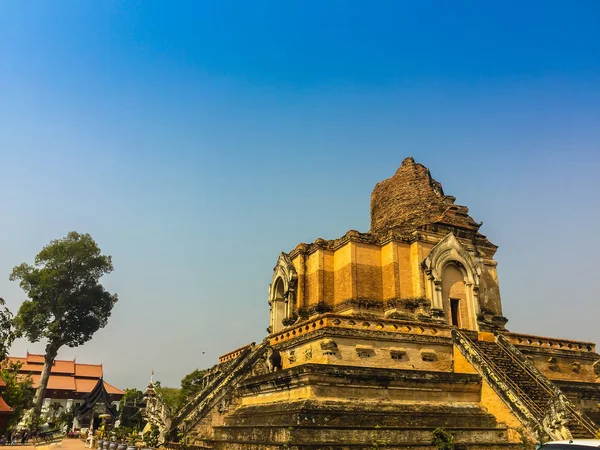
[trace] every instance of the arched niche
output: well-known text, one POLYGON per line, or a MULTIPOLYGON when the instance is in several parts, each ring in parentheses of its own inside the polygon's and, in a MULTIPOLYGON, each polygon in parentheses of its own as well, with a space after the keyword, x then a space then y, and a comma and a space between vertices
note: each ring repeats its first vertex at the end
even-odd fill
POLYGON ((431 300, 432 310, 436 316, 444 318, 446 322, 465 329, 478 330, 477 317, 479 313, 479 303, 478 296, 481 271, 481 265, 479 261, 473 258, 451 232, 436 245, 422 263, 427 279, 427 297, 431 300), (456 302, 454 311, 452 299, 456 302))
POLYGON ((282 330, 284 326, 282 321, 292 315, 295 308, 295 296, 297 281, 297 274, 292 262, 288 254, 282 252, 279 257, 275 267, 271 283, 269 287, 270 323, 270 329, 272 334, 282 330))

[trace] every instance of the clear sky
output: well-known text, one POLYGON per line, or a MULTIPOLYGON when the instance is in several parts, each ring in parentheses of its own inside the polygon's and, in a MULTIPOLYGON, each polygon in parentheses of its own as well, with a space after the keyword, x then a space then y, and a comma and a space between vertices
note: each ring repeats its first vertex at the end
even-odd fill
MULTIPOLYGON (((59 357, 103 363, 107 381, 120 387, 145 386, 153 367, 162 383, 174 385, 190 370, 212 366, 218 355, 265 336, 268 323, 267 289, 278 254, 320 237, 334 239, 350 229, 369 230, 369 195, 375 183, 392 175, 406 155, 426 165, 458 203, 467 205, 489 239, 500 247, 497 256, 504 310, 510 330, 600 342, 598 281, 600 244, 600 3, 596 1, 412 1, 93 1, 51 1, 1 0, 0 11, 0 294, 16 311, 24 295, 7 277, 15 264, 32 261, 42 246, 72 230, 90 233, 106 253, 113 255, 115 270, 104 282, 120 298, 109 324, 82 348, 61 350, 59 357)), ((12 350, 14 354, 44 350, 42 345, 19 341, 12 350)))

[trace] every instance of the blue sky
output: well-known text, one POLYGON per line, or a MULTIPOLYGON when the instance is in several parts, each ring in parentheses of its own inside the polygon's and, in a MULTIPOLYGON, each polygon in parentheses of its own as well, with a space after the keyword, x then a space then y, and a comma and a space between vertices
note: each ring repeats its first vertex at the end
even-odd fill
MULTIPOLYGON (((482 232, 500 247, 497 255, 502 297, 510 330, 599 341, 597 271, 600 177, 600 4, 594 1, 466 2, 257 1, 121 2, 3 0, 0 4, 0 190, 2 197, 0 233, 0 294, 15 311, 24 295, 7 277, 14 265, 31 260, 44 244, 73 230, 91 233, 105 252, 113 255, 116 270, 104 282, 121 297, 108 326, 82 348, 61 350, 60 357, 103 363, 108 381, 122 387, 145 385, 153 367, 163 383, 174 385, 191 369, 213 365, 218 355, 263 337, 268 323, 267 288, 278 253, 318 238, 337 238, 350 229, 369 230, 369 196, 375 183, 392 175, 404 157, 411 155, 430 168, 434 177, 483 224, 482 232)), ((44 350, 42 345, 19 341, 12 353, 44 350)))

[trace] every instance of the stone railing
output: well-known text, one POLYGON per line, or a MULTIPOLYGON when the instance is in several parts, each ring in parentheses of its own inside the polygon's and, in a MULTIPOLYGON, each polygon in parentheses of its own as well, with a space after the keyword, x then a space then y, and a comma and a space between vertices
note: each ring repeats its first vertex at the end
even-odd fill
POLYGON ((225 407, 225 397, 233 393, 236 384, 245 375, 250 371, 259 358, 263 358, 268 347, 268 343, 264 342, 256 346, 252 345, 242 349, 242 354, 236 359, 231 362, 224 371, 219 374, 210 384, 171 421, 171 425, 170 436, 179 431, 185 435, 214 408, 217 404, 221 403, 220 407, 225 407))
POLYGON ((556 414, 556 410, 560 410, 561 407, 567 411, 570 417, 570 422, 576 422, 578 426, 588 432, 591 437, 595 436, 598 431, 598 426, 592 421, 573 403, 564 394, 559 387, 550 380, 531 362, 503 335, 499 334, 497 337, 497 344, 508 353, 514 355, 513 360, 531 375, 551 396, 553 400, 553 404, 549 415, 545 416, 546 422, 557 422, 556 414))
POLYGON ((369 318, 362 318, 331 313, 326 314, 298 323, 270 336, 269 339, 271 345, 278 344, 322 328, 332 327, 336 328, 370 330, 371 331, 382 331, 401 334, 410 334, 436 336, 450 338, 452 327, 444 324, 434 324, 423 322, 406 321, 390 319, 377 318, 373 319, 369 318))
POLYGON ((512 345, 521 346, 526 346, 562 350, 584 352, 595 353, 595 343, 553 338, 543 337, 524 334, 510 333, 503 333, 503 335, 512 345))
POLYGON ((539 436, 543 431, 543 425, 540 419, 543 414, 540 413, 534 402, 525 395, 514 382, 511 376, 498 369, 490 359, 478 348, 467 334, 458 330, 453 330, 452 335, 456 346, 463 355, 473 366, 482 377, 492 388, 513 413, 519 418, 520 422, 527 426, 533 434, 539 436))
POLYGON ((255 341, 251 343, 246 345, 242 347, 235 350, 229 352, 219 357, 219 364, 229 361, 238 357, 247 349, 252 347, 255 345, 255 341))
POLYGON ((163 441, 171 425, 171 420, 172 412, 160 394, 156 392, 153 385, 151 383, 151 394, 146 396, 146 405, 142 412, 143 415, 147 422, 157 427, 159 431, 159 440, 163 441))

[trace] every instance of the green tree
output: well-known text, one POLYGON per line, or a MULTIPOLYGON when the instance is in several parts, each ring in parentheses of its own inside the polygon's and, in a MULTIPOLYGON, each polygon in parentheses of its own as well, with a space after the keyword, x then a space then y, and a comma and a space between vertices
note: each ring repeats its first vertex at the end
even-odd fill
POLYGON ((18 280, 21 287, 28 296, 28 300, 24 301, 15 317, 15 332, 18 337, 26 336, 32 343, 46 338, 45 360, 38 387, 35 394, 32 415, 34 421, 39 418, 51 368, 59 349, 63 346, 76 347, 90 340, 94 333, 105 326, 118 297, 106 291, 99 281, 103 275, 112 272, 113 268, 111 257, 101 254, 101 250, 89 234, 70 233, 64 238, 55 240, 41 250, 36 257, 33 266, 25 263, 15 267, 10 277, 12 281, 18 280))
POLYGON ((180 401, 180 407, 183 407, 187 403, 193 399, 202 389, 202 379, 206 373, 206 370, 195 369, 195 370, 188 374, 181 380, 180 401))
MULTIPOLYGON (((125 390, 125 395, 121 398, 120 402, 119 409, 122 412, 125 405, 135 406, 143 401, 144 396, 143 392, 135 388, 130 388, 125 390)), ((121 417, 122 419, 122 414, 121 417)))
POLYGON ((49 408, 51 413, 50 420, 51 421, 53 422, 55 419, 58 413, 63 407, 61 403, 59 402, 53 402, 50 406, 49 408))
POLYGON ((15 337, 14 333, 13 324, 13 317, 11 313, 5 305, 4 299, 0 297, 0 306, 3 308, 0 308, 0 361, 4 361, 7 357, 8 351, 15 337))
POLYGON ((75 418, 75 411, 73 407, 72 407, 61 411, 61 412, 56 419, 56 424, 62 427, 66 427, 67 431, 68 431, 72 428, 73 422, 75 418))
POLYGON ((178 388, 168 387, 160 385, 160 382, 156 382, 155 385, 156 392, 160 395, 165 404, 168 406, 172 413, 176 412, 178 410, 180 401, 180 393, 181 389, 178 388))
POLYGON ((119 407, 121 426, 130 427, 134 425, 141 429, 142 421, 142 415, 138 413, 144 400, 144 393, 136 388, 125 389, 125 395, 121 398, 119 407))
POLYGON ((0 376, 6 385, 5 389, 2 394, 2 397, 8 405, 12 407, 14 411, 8 422, 9 426, 19 423, 25 412, 32 406, 33 398, 32 379, 28 376, 25 377, 19 373, 22 364, 18 362, 16 363, 5 363, 0 371, 0 376))

